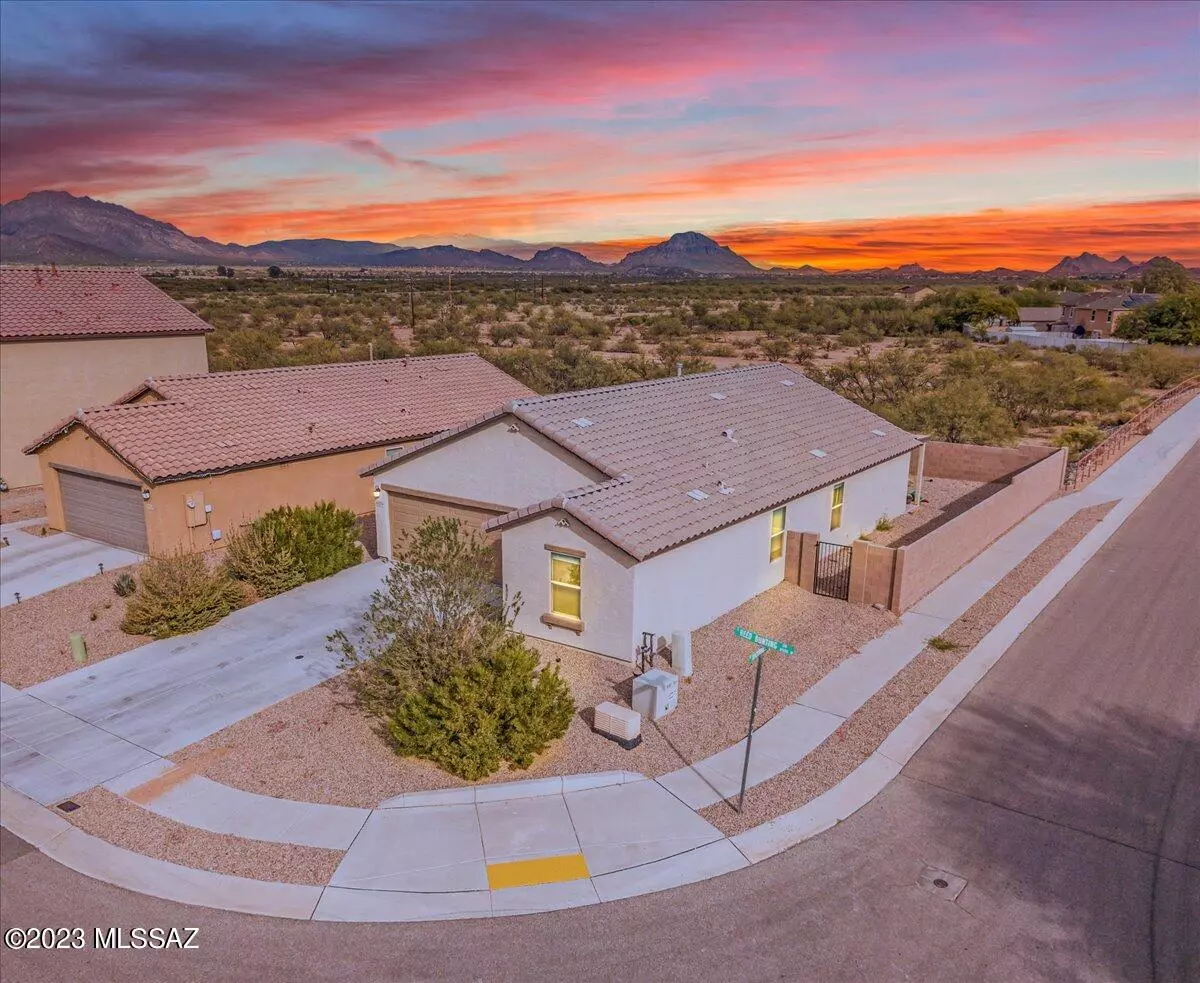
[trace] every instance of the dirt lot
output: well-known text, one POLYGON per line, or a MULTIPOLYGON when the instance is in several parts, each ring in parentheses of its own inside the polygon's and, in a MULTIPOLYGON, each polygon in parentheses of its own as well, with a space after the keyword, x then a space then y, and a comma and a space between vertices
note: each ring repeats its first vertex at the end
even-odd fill
MULTIPOLYGON (((746 660, 751 648, 731 635, 738 623, 796 644, 795 658, 774 660, 764 677, 758 719, 764 723, 839 663, 896 622, 891 614, 812 595, 783 583, 695 633, 693 644, 695 675, 691 683, 681 683, 679 709, 659 724, 644 724, 642 745, 630 752, 591 732, 592 708, 604 699, 629 704, 632 669, 627 665, 552 643, 537 643, 546 658, 570 681, 579 710, 566 735, 526 772, 498 772, 489 781, 623 769, 657 776, 715 752, 739 739, 746 722, 753 675, 746 660)), ((172 756, 181 761, 217 747, 228 747, 227 753, 206 762, 200 770, 213 779, 247 790, 289 798, 368 807, 399 793, 465 784, 431 765, 395 756, 375 733, 336 679, 275 705, 172 756)))
POLYGON ((130 567, 97 575, 0 609, 0 680, 18 689, 64 674, 78 668, 71 656, 69 637, 72 632, 81 632, 86 640, 89 663, 94 663, 144 644, 151 639, 124 633, 119 626, 124 616, 125 600, 114 593, 113 585, 122 574, 136 572, 130 567))
POLYGON ((0 493, 0 523, 8 523, 46 515, 43 490, 40 485, 16 488, 0 493))
POLYGON ((919 509, 891 519, 891 529, 870 534, 870 541, 882 546, 900 547, 913 542, 971 508, 1005 486, 1000 483, 988 483, 942 478, 925 478, 921 494, 922 502, 919 509))

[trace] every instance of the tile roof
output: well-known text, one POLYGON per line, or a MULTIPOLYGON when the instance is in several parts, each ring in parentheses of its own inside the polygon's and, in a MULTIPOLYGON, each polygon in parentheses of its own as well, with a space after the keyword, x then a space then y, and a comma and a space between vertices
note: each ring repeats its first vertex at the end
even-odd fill
POLYGON ((1019 307, 1018 310, 1020 321, 1026 321, 1030 320, 1037 321, 1053 321, 1061 318, 1063 314, 1063 310, 1061 306, 1054 306, 1050 307, 1019 307))
POLYGON ((1102 310, 1132 309, 1156 302, 1159 298, 1158 294, 1143 293, 1133 294, 1116 292, 1098 294, 1091 300, 1081 302, 1076 305, 1078 309, 1089 310, 1093 309, 1102 310))
POLYGON ((475 354, 466 354, 151 378, 130 397, 149 390, 162 400, 83 409, 25 450, 30 453, 63 435, 73 426, 82 425, 151 483, 424 438, 457 425, 504 401, 531 395, 532 391, 475 354))
POLYGON ((70 269, 58 270, 3 268, 0 272, 0 340, 39 340, 203 334, 212 330, 211 326, 138 274, 128 270, 98 269, 70 269))
MULTIPOLYGON (((609 479, 490 520, 487 527, 498 528, 552 508, 563 509, 635 558, 642 559, 794 499, 907 452, 919 445, 918 439, 784 365, 767 364, 515 401, 507 412, 605 473, 609 479), (705 493, 703 498, 689 497, 691 490, 705 493)), ((439 435, 397 459, 419 453, 484 422, 478 420, 447 434, 439 435)))

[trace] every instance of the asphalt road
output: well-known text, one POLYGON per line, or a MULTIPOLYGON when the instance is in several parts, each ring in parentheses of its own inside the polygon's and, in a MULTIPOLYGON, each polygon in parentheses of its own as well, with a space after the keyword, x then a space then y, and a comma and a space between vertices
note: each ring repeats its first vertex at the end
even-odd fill
POLYGON ((1200 448, 1190 454, 1027 631, 883 794, 841 826, 770 861, 720 879, 626 902, 522 918, 412 925, 345 925, 278 921, 174 905, 91 881, 51 862, 5 831, 0 859, 0 923, 9 926, 199 926, 198 952, 2 952, 5 983, 129 980, 381 981, 737 980, 1149 981, 1163 983, 1200 980, 1200 448), (918 883, 927 865, 948 871, 968 882, 955 899, 918 883))

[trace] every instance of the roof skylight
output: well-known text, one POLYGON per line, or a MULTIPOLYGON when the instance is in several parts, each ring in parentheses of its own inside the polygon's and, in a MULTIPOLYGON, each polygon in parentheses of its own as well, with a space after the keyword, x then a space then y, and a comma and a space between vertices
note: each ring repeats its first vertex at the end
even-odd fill
POLYGON ((871 429, 871 433, 877 436, 881 436, 881 437, 886 435, 884 430, 878 429, 871 429))
POLYGON ((579 428, 586 428, 592 426, 594 422, 589 419, 581 417, 572 420, 572 423, 579 428))
POLYGON ((714 392, 710 394, 711 398, 718 400, 724 400, 726 397, 724 393, 714 392))
POLYGON ((707 499, 710 497, 708 493, 698 489, 693 489, 687 493, 688 497, 689 497, 696 501, 702 501, 707 499))
POLYGON ((784 379, 786 380, 781 380, 781 385, 789 387, 793 387, 795 384, 794 380, 784 379))
POLYGON ((824 458, 827 456, 827 452, 821 449, 813 449, 809 451, 811 455, 818 458, 824 458))

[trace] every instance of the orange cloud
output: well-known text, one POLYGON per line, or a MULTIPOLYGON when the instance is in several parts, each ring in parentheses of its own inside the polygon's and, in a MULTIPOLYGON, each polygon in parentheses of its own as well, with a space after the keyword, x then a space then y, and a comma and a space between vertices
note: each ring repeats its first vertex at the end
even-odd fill
POLYGON ((1189 265, 1200 265, 1200 197, 1177 198, 1014 209, 993 209, 965 214, 745 226, 717 230, 715 237, 762 267, 811 264, 828 269, 864 269, 912 262, 947 271, 968 271, 1004 266, 1021 269, 1046 269, 1067 254, 1091 251, 1114 258, 1124 252, 1136 260, 1163 253, 1189 265))

